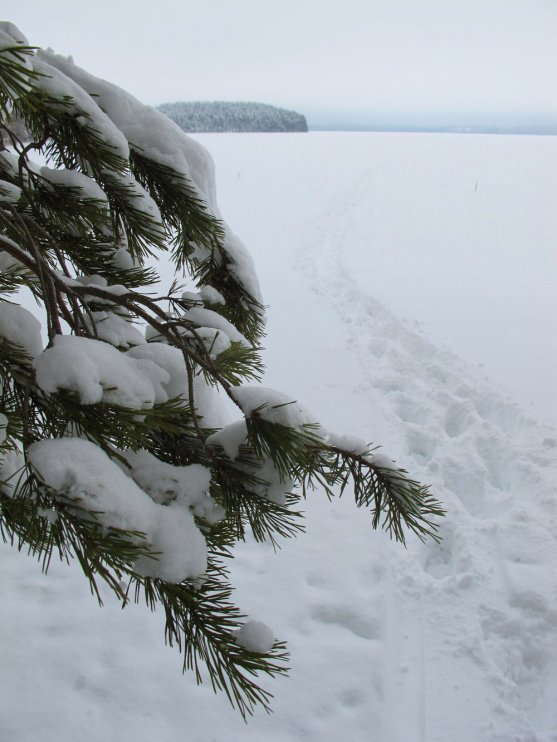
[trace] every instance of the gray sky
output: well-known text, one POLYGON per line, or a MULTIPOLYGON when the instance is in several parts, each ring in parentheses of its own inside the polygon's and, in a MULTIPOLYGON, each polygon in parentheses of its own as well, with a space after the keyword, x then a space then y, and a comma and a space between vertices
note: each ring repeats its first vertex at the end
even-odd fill
POLYGON ((509 115, 557 119, 557 0, 279 0, 173 0, 22 0, 11 19, 34 45, 52 47, 59 53, 72 54, 76 62, 95 74, 115 82, 149 105, 178 100, 253 100, 294 108, 312 117, 322 112, 421 116, 446 114, 462 118, 509 115))

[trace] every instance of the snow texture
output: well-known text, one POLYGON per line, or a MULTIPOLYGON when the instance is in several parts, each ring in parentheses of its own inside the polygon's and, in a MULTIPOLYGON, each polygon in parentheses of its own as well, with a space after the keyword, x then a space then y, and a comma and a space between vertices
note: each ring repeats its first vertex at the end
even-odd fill
POLYGON ((111 183, 117 183, 120 187, 126 191, 127 197, 131 202, 134 210, 138 211, 143 213, 145 217, 158 226, 159 235, 163 237, 165 233, 162 224, 162 219, 159 208, 156 203, 146 190, 132 176, 114 171, 102 171, 100 175, 107 175, 111 183))
POLYGON ((40 175, 50 184, 78 190, 82 199, 95 200, 101 206, 108 206, 108 200, 106 195, 96 181, 79 171, 62 168, 58 169, 53 169, 43 165, 40 170, 40 175))
POLYGON ((19 29, 19 28, 12 23, 7 21, 0 21, 0 49, 12 48, 15 45, 22 45, 26 46, 29 45, 28 39, 26 37, 19 29))
POLYGON ((126 247, 119 247, 115 252, 111 259, 112 264, 117 268, 125 270, 131 269, 140 265, 134 259, 126 247))
POLYGON ((160 504, 166 504, 173 502, 192 511, 195 515, 203 518, 211 522, 215 522, 222 518, 224 514, 223 510, 212 500, 208 493, 211 477, 211 471, 202 465, 196 464, 185 466, 174 466, 160 461, 146 450, 141 449, 137 452, 129 451, 125 452, 124 456, 131 468, 131 474, 135 482, 156 502, 160 504))
POLYGON ((188 379, 186 367, 182 353, 179 349, 164 343, 154 342, 140 344, 126 352, 126 357, 153 362, 167 373, 167 377, 162 384, 167 399, 182 397, 187 398, 188 379))
POLYGON ((86 318, 86 322, 90 328, 93 322, 99 339, 116 347, 125 348, 136 346, 146 342, 144 336, 138 328, 134 327, 132 319, 124 315, 124 310, 120 310, 121 313, 109 312, 102 311, 92 312, 86 318))
MULTIPOLYGON (((28 453, 31 465, 41 480, 59 494, 60 499, 97 514, 96 518, 105 530, 112 528, 143 533, 157 558, 140 557, 134 567, 142 574, 161 578, 173 582, 201 575, 206 569, 206 544, 188 509, 172 502, 168 507, 157 504, 99 448, 89 441, 74 438, 45 440, 31 444, 28 453)), ((198 486, 197 472, 192 485, 198 486)), ((143 537, 135 537, 135 541, 141 544, 143 537)))
POLYGON ((245 420, 241 419, 227 425, 211 435, 207 439, 207 443, 212 446, 218 446, 222 448, 227 456, 232 460, 237 458, 240 451, 240 447, 246 443, 247 439, 247 430, 245 420))
POLYGON ((8 419, 3 413, 0 413, 0 445, 5 442, 7 437, 8 419))
POLYGON ((251 416, 255 413, 269 422, 299 429, 306 425, 317 425, 315 417, 300 404, 286 393, 265 387, 248 385, 235 388, 232 395, 247 417, 251 416))
MULTIPOLYGON (((34 70, 41 75, 35 83, 38 88, 57 99, 66 99, 69 103, 69 107, 65 105, 64 110, 73 112, 75 116, 74 120, 85 128, 93 130, 102 142, 109 146, 115 153, 125 160, 129 158, 129 149, 127 140, 120 130, 114 125, 95 100, 68 76, 50 64, 51 56, 48 52, 39 50, 34 58, 33 65, 34 70)), ((66 60, 68 64, 72 63, 66 60)))
POLYGON ((41 389, 52 394, 63 389, 76 393, 81 403, 88 405, 103 402, 133 409, 150 409, 156 403, 165 402, 169 398, 164 386, 170 383, 170 375, 165 369, 148 359, 135 358, 119 351, 107 343, 88 338, 73 336, 56 336, 52 346, 35 358, 36 380, 41 389))
POLYGON ((32 358, 41 353, 43 346, 41 335, 41 325, 38 319, 32 315, 30 311, 18 305, 5 301, 0 301, 0 337, 14 344, 21 346, 26 353, 32 358))
POLYGON ((274 643, 275 639, 273 631, 265 623, 258 621, 248 621, 235 634, 237 643, 246 649, 251 652, 264 653, 270 651, 274 643))
POLYGON ((185 321, 190 322, 202 328, 212 328, 218 330, 226 336, 232 342, 237 342, 247 347, 251 347, 251 345, 242 334, 238 331, 234 325, 221 315, 214 311, 203 307, 194 306, 184 312, 182 317, 185 321))
POLYGON ((21 196, 22 192, 21 188, 9 182, 0 179, 0 202, 12 204, 16 204, 19 200, 21 196))
POLYGON ((18 177, 19 172, 19 156, 14 153, 10 152, 6 150, 0 153, 0 168, 7 174, 18 177))
MULTIPOLYGON (((137 345, 126 352, 126 356, 132 358, 140 360, 151 361, 166 372, 168 378, 160 381, 164 393, 165 399, 182 398, 187 402, 191 402, 189 395, 189 384, 187 372, 182 353, 179 349, 162 342, 148 342, 141 345, 137 345)), ((195 375, 192 381, 194 396, 193 403, 206 428, 220 428, 227 419, 228 414, 218 394, 206 385, 201 375, 195 375)))
MULTIPOLYGON (((0 51, 6 50, 21 45, 28 46, 28 41, 25 36, 14 24, 4 21, 0 21, 0 51)), ((22 55, 16 57, 13 53, 4 51, 3 56, 28 70, 32 70, 32 64, 28 55, 22 55)), ((18 91, 8 89, 13 98, 17 98, 18 91)), ((26 85, 22 82, 23 88, 26 85)))
MULTIPOLYGON (((286 505, 286 494, 293 491, 294 483, 292 479, 282 476, 275 467, 271 459, 267 458, 260 459, 256 468, 252 465, 243 467, 241 461, 236 461, 236 466, 240 469, 244 468, 247 473, 256 475, 259 481, 246 485, 250 491, 275 503, 281 505, 286 505)), ((241 452, 241 446, 248 444, 248 437, 246 419, 241 419, 223 426, 222 428, 207 438, 208 445, 222 448, 225 454, 232 460, 237 460, 241 452)))
POLYGON ((9 497, 12 497, 25 463, 23 455, 18 450, 9 450, 0 454, 0 491, 9 497))
POLYGON ((206 285, 201 288, 199 292, 200 296, 204 303, 209 304, 218 304, 225 305, 225 300, 221 293, 216 289, 210 285, 206 285))
MULTIPOLYGON (((220 218, 220 212, 217 205, 213 161, 207 150, 187 135, 173 122, 160 112, 139 102, 130 94, 115 85, 97 78, 75 65, 72 60, 49 51, 39 51, 39 62, 48 72, 55 71, 55 80, 49 85, 57 92, 76 87, 94 95, 101 109, 107 114, 108 122, 95 115, 93 125, 102 131, 106 141, 112 141, 114 129, 128 142, 145 156, 161 164, 172 168, 192 182, 199 194, 214 215, 220 218)), ((262 301, 261 291, 252 258, 241 241, 225 225, 224 248, 230 257, 229 270, 255 299, 262 301)), ((82 105, 83 92, 78 92, 76 104, 82 105)))

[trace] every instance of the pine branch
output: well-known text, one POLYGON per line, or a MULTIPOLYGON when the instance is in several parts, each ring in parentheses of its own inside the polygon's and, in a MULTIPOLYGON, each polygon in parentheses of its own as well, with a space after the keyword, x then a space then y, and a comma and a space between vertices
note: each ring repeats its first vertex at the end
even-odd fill
POLYGON ((0 48, 0 113, 3 118, 8 119, 12 111, 13 101, 25 96, 29 93, 32 81, 38 79, 38 74, 31 70, 27 59, 32 56, 37 48, 23 45, 0 48))
MULTIPOLYGON (((179 396, 141 410, 108 403, 84 404, 71 381, 54 387, 56 393, 47 393, 38 386, 34 361, 24 344, 15 343, 10 329, 0 340, 0 475, 0 536, 19 549, 27 548, 47 569, 53 557, 78 563, 100 602, 103 582, 125 606, 131 598, 164 609, 166 641, 182 650, 184 667, 225 694, 245 719, 259 704, 268 710, 270 694, 259 686, 258 676, 284 674, 287 656, 280 641, 264 655, 247 651, 234 638, 245 619, 233 602, 224 559, 232 557, 234 544, 248 535, 278 547, 278 539, 292 537, 302 530, 297 504, 309 488, 317 487, 331 497, 352 487, 357 506, 370 509, 373 528, 381 527, 403 543, 406 531, 436 539, 437 519, 444 511, 428 490, 370 450, 353 452, 336 445, 318 424, 282 424, 272 415, 282 405, 243 411, 239 389, 248 379, 259 380, 263 371, 258 344, 263 334, 263 305, 247 288, 253 282, 244 273, 224 224, 216 217, 187 176, 132 143, 128 160, 126 140, 90 98, 62 75, 63 89, 75 89, 77 97, 49 92, 58 89, 47 73, 61 74, 33 54, 33 47, 16 46, 0 51, 0 178, 10 184, 1 193, 8 200, 0 208, 0 294, 13 296, 22 287, 29 288, 46 323, 51 354, 64 344, 57 336, 67 332, 84 338, 80 347, 89 347, 103 337, 111 337, 116 355, 138 338, 123 321, 146 325, 149 337, 172 347, 184 388, 179 396), (174 582, 141 574, 141 560, 163 560, 140 530, 108 527, 101 512, 85 506, 85 490, 56 482, 59 492, 31 467, 34 449, 76 443, 115 471, 114 481, 125 473, 138 482, 141 477, 130 462, 136 457, 155 457, 168 491, 147 483, 138 494, 150 508, 185 507, 193 532, 209 555, 207 574, 174 582), (237 451, 204 422, 199 383, 226 394, 242 413, 237 451), (216 305, 177 295, 175 284, 165 296, 146 296, 145 287, 159 278, 146 261, 170 250, 180 281, 216 290, 216 305), (191 496, 177 487, 183 468, 193 465, 200 478, 191 496), (53 169, 39 170, 30 159, 37 151, 53 169), (102 334, 106 317, 125 333, 102 334), (197 510, 196 497, 205 498, 197 510)), ((162 361, 155 378, 172 377, 162 361)), ((157 510, 160 521, 174 511, 157 510)))
POLYGON ((244 719, 253 713, 256 706, 261 705, 269 713, 272 694, 260 687, 254 680, 261 672, 272 677, 286 674, 288 670, 285 664, 288 659, 284 644, 277 641, 269 653, 261 654, 245 650, 235 641, 234 634, 243 624, 245 618, 231 602, 231 588, 223 580, 222 566, 214 558, 201 584, 197 585, 180 584, 173 585, 157 580, 137 581, 135 589, 136 603, 142 598, 152 609, 161 602, 164 608, 166 620, 166 639, 171 646, 176 644, 184 656, 184 671, 193 669, 198 684, 203 682, 205 668, 214 691, 223 691, 232 705, 238 709, 244 719))

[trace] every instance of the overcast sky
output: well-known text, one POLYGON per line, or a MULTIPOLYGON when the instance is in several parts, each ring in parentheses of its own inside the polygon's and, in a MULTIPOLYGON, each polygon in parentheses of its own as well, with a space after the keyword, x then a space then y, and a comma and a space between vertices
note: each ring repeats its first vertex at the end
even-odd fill
POLYGON ((324 112, 336 112, 339 116, 359 114, 424 116, 447 113, 457 117, 519 115, 557 120, 557 0, 279 0, 147 0, 21 0, 11 19, 34 45, 52 47, 59 53, 72 54, 77 64, 120 85, 148 104, 182 100, 253 100, 293 108, 312 117, 324 112))

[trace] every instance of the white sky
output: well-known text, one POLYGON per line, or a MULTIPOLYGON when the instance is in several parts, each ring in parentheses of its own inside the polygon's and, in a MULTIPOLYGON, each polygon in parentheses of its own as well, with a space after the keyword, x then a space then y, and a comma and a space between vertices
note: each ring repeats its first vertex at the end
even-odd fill
POLYGON ((324 111, 345 114, 363 113, 426 115, 440 113, 475 115, 512 114, 557 118, 557 0, 282 0, 275 2, 259 0, 23 0, 10 18, 34 45, 52 47, 59 53, 72 54, 76 62, 95 74, 115 82, 149 105, 178 100, 254 100, 293 108, 310 115, 324 111))

